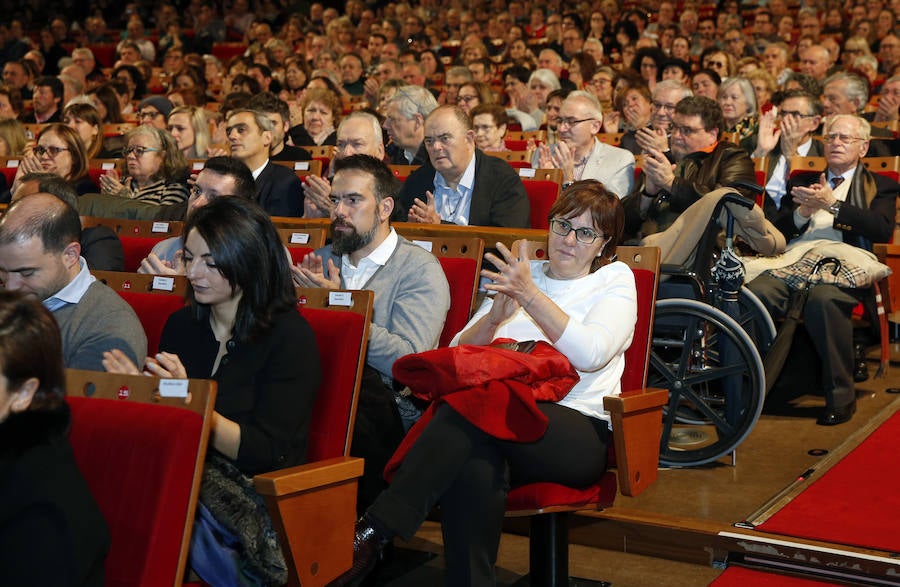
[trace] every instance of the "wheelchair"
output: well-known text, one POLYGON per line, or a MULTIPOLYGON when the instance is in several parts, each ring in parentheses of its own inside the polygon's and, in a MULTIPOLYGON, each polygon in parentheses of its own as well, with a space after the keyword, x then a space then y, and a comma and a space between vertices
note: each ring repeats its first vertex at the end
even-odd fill
POLYGON ((751 208, 754 203, 738 193, 725 193, 717 204, 690 260, 683 266, 663 265, 655 311, 648 381, 648 386, 669 389, 669 401, 665 407, 660 456, 661 466, 686 467, 706 464, 730 454, 734 463, 736 447, 747 437, 759 418, 765 398, 764 357, 775 336, 775 325, 762 303, 743 283, 743 267, 733 254, 731 245, 735 220, 726 203, 751 208), (719 247, 721 228, 717 222, 724 209, 727 215, 724 247, 719 247), (732 270, 722 270, 730 259, 732 270))

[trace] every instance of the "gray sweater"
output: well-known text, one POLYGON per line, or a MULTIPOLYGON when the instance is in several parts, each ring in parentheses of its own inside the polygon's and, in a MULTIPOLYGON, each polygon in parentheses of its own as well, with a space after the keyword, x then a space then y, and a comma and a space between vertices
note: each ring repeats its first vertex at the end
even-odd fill
POLYGON ((61 331, 65 366, 71 368, 103 371, 102 360, 103 352, 113 349, 121 349, 140 368, 143 364, 147 351, 147 342, 143 327, 131 307, 111 289, 100 281, 95 281, 90 286, 78 304, 67 304, 53 313, 61 331))
MULTIPOLYGON (((391 368, 395 361, 402 356, 436 348, 446 317, 450 302, 449 286, 439 262, 432 254, 400 236, 397 247, 385 265, 379 268, 362 289, 375 291, 372 321, 367 356, 367 364, 379 371, 388 382, 392 380, 391 368)), ((331 256, 337 268, 341 267, 341 258, 333 253, 329 245, 316 252, 325 260, 325 270, 327 274, 327 258, 331 256)), ((342 276, 341 285, 345 287, 342 276)))

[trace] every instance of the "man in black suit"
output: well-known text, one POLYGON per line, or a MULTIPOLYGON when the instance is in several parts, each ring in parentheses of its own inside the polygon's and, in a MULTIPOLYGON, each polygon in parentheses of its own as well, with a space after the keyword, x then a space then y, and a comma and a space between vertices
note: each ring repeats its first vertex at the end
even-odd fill
POLYGON ((256 202, 271 215, 301 217, 304 209, 304 194, 300 180, 290 168, 272 163, 270 159, 270 150, 274 137, 272 121, 263 113, 255 110, 241 109, 230 112, 227 122, 226 135, 230 143, 232 156, 246 164, 253 174, 258 190, 256 202))
MULTIPOLYGON (((897 196, 900 184, 888 178, 868 172, 861 160, 869 148, 870 124, 862 118, 854 115, 838 114, 825 122, 825 157, 828 168, 820 173, 798 175, 788 182, 788 194, 777 213, 767 209, 767 216, 792 245, 794 241, 823 239, 839 241, 868 250, 872 250, 872 243, 887 243, 893 235, 897 196)), ((816 422, 821 425, 834 425, 849 421, 857 408, 853 382, 854 351, 851 312, 857 303, 869 290, 845 289, 821 283, 811 287, 803 313, 804 323, 822 364, 821 378, 826 398, 826 411, 816 422)), ((787 283, 764 273, 748 285, 760 298, 774 317, 783 317, 788 309, 791 293, 787 283)))
POLYGON ((410 222, 516 227, 528 227, 530 206, 524 187, 515 170, 505 161, 485 154, 475 147, 474 133, 470 119, 458 106, 437 107, 425 120, 424 143, 430 159, 407 178, 398 198, 406 211, 410 222))

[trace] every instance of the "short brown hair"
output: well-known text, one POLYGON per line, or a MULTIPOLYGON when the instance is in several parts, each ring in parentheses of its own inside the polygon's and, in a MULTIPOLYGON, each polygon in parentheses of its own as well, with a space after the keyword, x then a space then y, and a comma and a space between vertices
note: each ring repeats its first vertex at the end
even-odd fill
POLYGON ((609 240, 604 247, 601 256, 594 259, 591 268, 592 272, 609 263, 615 259, 617 247, 621 240, 624 228, 624 209, 618 196, 605 188, 602 182, 595 180, 582 180, 574 183, 564 191, 548 212, 548 220, 560 217, 569 217, 579 215, 589 210, 595 227, 609 240))

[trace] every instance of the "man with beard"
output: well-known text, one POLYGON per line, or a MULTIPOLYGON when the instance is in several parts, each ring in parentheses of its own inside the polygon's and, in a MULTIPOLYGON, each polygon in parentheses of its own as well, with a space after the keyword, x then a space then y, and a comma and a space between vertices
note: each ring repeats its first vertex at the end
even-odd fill
POLYGON ((331 244, 308 255, 301 264, 292 268, 295 281, 300 286, 339 289, 367 289, 375 292, 373 320, 370 329, 365 372, 360 396, 351 454, 365 458, 365 471, 360 486, 359 507, 362 512, 386 485, 381 473, 418 411, 409 399, 399 394, 391 370, 395 361, 402 356, 435 348, 444 324, 450 301, 448 284, 440 264, 430 253, 399 236, 391 226, 389 220, 394 209, 397 187, 393 174, 383 162, 369 155, 358 154, 334 160, 335 175, 331 187, 331 244))

